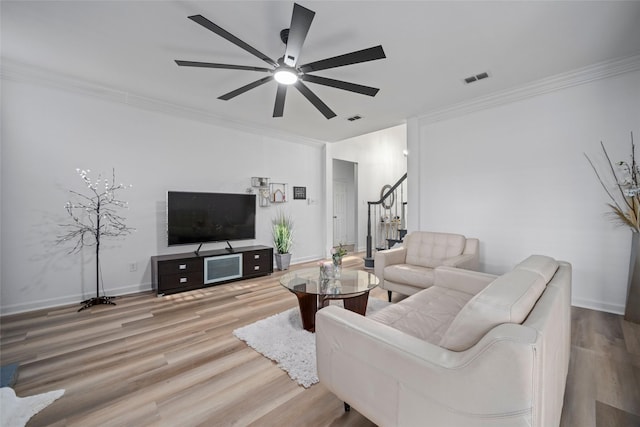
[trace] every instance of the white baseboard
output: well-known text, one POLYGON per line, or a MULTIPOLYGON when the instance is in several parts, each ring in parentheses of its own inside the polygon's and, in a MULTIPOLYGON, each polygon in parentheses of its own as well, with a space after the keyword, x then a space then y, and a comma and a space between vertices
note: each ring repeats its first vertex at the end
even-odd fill
MULTIPOLYGON (((4 306, 0 306, 0 315, 4 315, 17 314, 30 311, 57 307, 74 304, 78 304, 91 296, 87 295, 76 294, 34 301, 26 303, 4 306)), ((572 305, 575 306, 620 315, 624 315, 624 305, 607 303, 605 302, 576 298, 572 298, 572 305)), ((108 289, 108 295, 115 296, 119 296, 143 292, 152 290, 152 283, 144 283, 108 289)), ((318 257, 305 257, 296 259, 292 264, 296 264, 318 260, 318 257)))
POLYGON ((598 301, 576 298, 572 298, 572 305, 578 307, 601 311, 619 315, 623 315, 625 309, 624 305, 607 303, 606 302, 598 301))
MULTIPOLYGON (((322 259, 317 256, 307 256, 309 257, 296 258, 291 260, 291 265, 300 264, 313 261, 318 261, 322 259)), ((275 262, 274 265, 274 270, 276 269, 275 266, 275 262)))
MULTIPOLYGON (((17 304, 0 307, 0 315, 5 316, 3 315, 17 314, 30 311, 59 307, 74 304, 78 304, 82 301, 95 296, 89 295, 75 294, 33 301, 26 303, 17 304)), ((151 282, 144 284, 137 284, 115 288, 111 288, 107 289, 107 295, 112 296, 118 296, 148 291, 152 289, 151 282)))

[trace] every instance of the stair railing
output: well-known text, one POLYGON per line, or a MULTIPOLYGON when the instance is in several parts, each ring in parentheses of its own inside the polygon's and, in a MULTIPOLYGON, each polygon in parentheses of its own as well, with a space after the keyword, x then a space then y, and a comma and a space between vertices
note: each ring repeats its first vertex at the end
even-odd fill
POLYGON ((402 236, 399 235, 399 231, 406 222, 405 215, 406 202, 404 199, 404 188, 402 185, 408 177, 406 173, 381 196, 379 200, 367 202, 368 206, 367 222, 366 255, 364 259, 366 268, 373 268, 374 264, 373 257, 373 248, 375 244, 376 250, 386 249, 386 246, 381 246, 381 243, 386 243, 387 239, 396 240, 401 240, 402 236), (376 228, 380 226, 380 230, 376 230, 375 237, 372 233, 372 209, 376 228), (397 189, 400 188, 400 199, 398 199, 397 189), (398 215, 398 206, 400 206, 400 215, 398 215), (394 207, 395 211, 391 214, 394 207), (393 203, 389 203, 392 199, 393 203))

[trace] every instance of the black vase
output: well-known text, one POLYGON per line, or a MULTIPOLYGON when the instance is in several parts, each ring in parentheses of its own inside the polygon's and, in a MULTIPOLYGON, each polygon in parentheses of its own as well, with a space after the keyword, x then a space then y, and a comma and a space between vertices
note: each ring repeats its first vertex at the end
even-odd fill
POLYGON ((636 232, 633 232, 629 267, 628 284, 624 319, 634 323, 640 323, 640 247, 640 233, 636 232))

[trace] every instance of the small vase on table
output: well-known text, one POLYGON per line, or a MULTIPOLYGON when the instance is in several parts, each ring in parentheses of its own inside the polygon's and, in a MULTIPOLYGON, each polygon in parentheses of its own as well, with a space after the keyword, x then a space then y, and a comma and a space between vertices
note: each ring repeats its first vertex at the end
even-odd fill
POLYGON ((334 275, 335 278, 340 278, 342 269, 342 257, 333 257, 333 261, 334 275))

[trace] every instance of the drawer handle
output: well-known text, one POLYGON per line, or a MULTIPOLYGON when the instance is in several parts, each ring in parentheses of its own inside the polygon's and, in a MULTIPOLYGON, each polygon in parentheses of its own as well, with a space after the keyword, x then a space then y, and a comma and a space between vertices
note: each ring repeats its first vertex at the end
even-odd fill
POLYGON ((260 256, 261 255, 258 254, 254 255, 254 259, 256 259, 256 260, 260 258, 260 256))
POLYGON ((180 279, 180 283, 187 283, 187 278, 183 278, 185 277, 181 278, 180 279))
POLYGON ((180 264, 179 267, 180 270, 186 270, 187 266, 186 264, 180 264))
POLYGON ((256 270, 256 271, 260 269, 260 266, 254 266, 254 270, 256 270))

